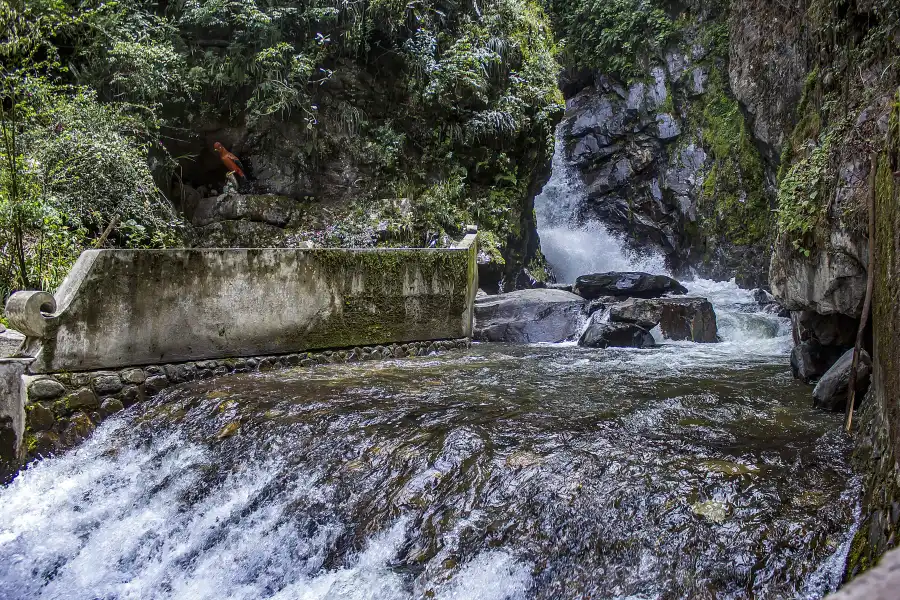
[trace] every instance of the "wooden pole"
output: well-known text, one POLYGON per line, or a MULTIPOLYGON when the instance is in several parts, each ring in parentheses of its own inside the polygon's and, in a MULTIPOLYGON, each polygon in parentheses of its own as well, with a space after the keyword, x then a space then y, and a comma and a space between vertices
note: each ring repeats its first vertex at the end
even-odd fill
POLYGON ((875 262, 875 207, 878 161, 878 152, 872 152, 870 156, 870 164, 868 207, 868 260, 866 293, 859 327, 854 348, 853 359, 850 372, 845 426, 847 434, 851 432, 855 400, 855 390, 856 386, 859 360, 864 332, 868 322, 874 288, 875 262))
POLYGON ((95 242, 93 246, 94 250, 100 248, 106 241, 108 237, 118 224, 119 220, 119 216, 117 213, 111 220, 108 225, 105 229, 100 237, 95 242))

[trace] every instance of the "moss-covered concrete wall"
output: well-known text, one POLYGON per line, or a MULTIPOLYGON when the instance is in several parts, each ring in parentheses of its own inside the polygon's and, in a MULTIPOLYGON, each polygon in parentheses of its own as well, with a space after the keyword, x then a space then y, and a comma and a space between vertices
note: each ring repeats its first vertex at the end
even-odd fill
MULTIPOLYGON (((158 363, 292 353, 307 350, 471 337, 472 305, 477 286, 474 238, 472 234, 462 246, 449 249, 323 249, 319 250, 255 249, 141 251, 86 251, 55 295, 58 309, 46 318, 43 337, 29 340, 28 352, 36 358, 30 369, 34 373, 97 370, 158 363)), ((26 317, 9 314, 11 321, 26 317)))

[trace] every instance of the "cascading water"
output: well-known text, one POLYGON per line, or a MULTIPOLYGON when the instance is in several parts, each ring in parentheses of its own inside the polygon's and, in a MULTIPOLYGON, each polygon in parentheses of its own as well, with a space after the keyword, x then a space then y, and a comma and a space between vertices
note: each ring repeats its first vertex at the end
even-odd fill
MULTIPOLYGON (((785 359, 790 343, 784 320, 764 312, 734 283, 689 282, 690 293, 708 297, 717 309, 722 344, 665 343, 655 349, 590 349, 567 345, 483 345, 441 356, 229 376, 176 386, 106 422, 76 451, 34 464, 0 492, 0 598, 7 599, 374 600, 488 600, 610 598, 819 598, 839 584, 857 510, 858 483, 847 461, 849 444, 840 431, 840 417, 811 409, 808 388, 792 379, 785 359)), ((561 278, 614 269, 662 270, 658 259, 629 257, 601 225, 573 226, 569 220, 579 197, 565 191, 573 182, 558 170, 537 206, 545 252, 561 278)))
MULTIPOLYGON (((535 199, 535 211, 542 250, 559 282, 572 283, 580 275, 613 271, 636 271, 669 275, 663 256, 651 250, 639 254, 630 250, 621 238, 611 233, 602 222, 579 219, 580 210, 587 197, 578 172, 566 161, 563 137, 558 131, 553 159, 551 177, 544 189, 535 199)), ((707 297, 715 308, 720 336, 726 344, 713 347, 684 346, 695 353, 733 351, 740 356, 761 352, 765 354, 786 355, 792 346, 789 321, 766 312, 754 301, 751 292, 742 289, 733 282, 718 282, 697 278, 684 282, 691 296, 707 297)))
POLYGON ((664 259, 651 252, 641 255, 625 250, 626 246, 599 221, 578 222, 578 210, 586 197, 580 177, 566 160, 562 137, 558 133, 553 157, 551 177, 541 193, 535 199, 535 209, 542 250, 559 281, 571 283, 581 274, 634 270, 655 273, 665 273, 664 259))

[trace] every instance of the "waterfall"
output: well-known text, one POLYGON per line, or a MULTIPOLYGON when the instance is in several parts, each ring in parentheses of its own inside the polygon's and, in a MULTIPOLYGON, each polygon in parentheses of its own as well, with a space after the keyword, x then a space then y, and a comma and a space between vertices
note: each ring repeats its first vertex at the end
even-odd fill
MULTIPOLYGON (((665 260, 658 252, 650 251, 640 253, 630 250, 622 237, 613 233, 601 221, 581 219, 582 206, 588 201, 586 189, 576 168, 566 160, 562 123, 557 130, 551 177, 542 191, 535 199, 535 211, 542 250, 558 281, 571 284, 579 275, 613 271, 640 271, 656 274, 672 275, 665 266, 665 260)), ((717 282, 696 277, 684 283, 691 295, 708 298, 716 311, 720 337, 726 343, 716 348, 737 355, 755 353, 785 355, 791 350, 790 322, 764 310, 755 303, 752 293, 739 287, 734 281, 717 282)))
POLYGON ((535 199, 535 209, 542 250, 559 282, 571 283, 582 274, 615 271, 640 271, 658 274, 667 273, 663 257, 651 252, 640 254, 628 250, 623 239, 609 231, 604 224, 596 220, 580 221, 578 215, 587 195, 579 174, 566 160, 561 124, 557 131, 551 177, 541 193, 535 199))

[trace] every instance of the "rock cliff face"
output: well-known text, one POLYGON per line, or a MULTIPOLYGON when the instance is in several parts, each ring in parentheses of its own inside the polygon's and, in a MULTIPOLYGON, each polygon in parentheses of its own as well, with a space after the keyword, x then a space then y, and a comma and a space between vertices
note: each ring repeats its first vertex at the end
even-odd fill
MULTIPOLYGON (((286 19, 282 7, 260 9, 275 32, 261 40, 240 21, 231 27, 253 41, 209 39, 214 33, 209 27, 186 31, 182 18, 172 28, 187 51, 186 63, 202 62, 192 73, 240 61, 240 54, 274 39, 275 47, 253 50, 247 60, 251 74, 209 75, 215 84, 202 80, 203 102, 192 101, 184 111, 169 107, 176 131, 164 144, 170 158, 179 158, 173 177, 158 183, 194 225, 197 245, 256 246, 290 246, 309 241, 323 246, 391 246, 440 247, 463 234, 467 223, 480 226, 485 280, 505 289, 515 287, 526 267, 537 280, 547 279, 536 233, 533 200, 549 177, 553 132, 564 107, 556 82, 553 30, 538 0, 503 0, 487 4, 461 3, 439 8, 431 3, 343 4, 326 8, 292 8, 298 18, 286 19), (212 148, 218 141, 243 160, 247 178, 226 186, 226 169, 212 148), (275 60, 289 60, 290 68, 275 60)), ((158 168, 159 179, 168 171, 158 168)))
POLYGON ((562 88, 569 99, 562 129, 568 160, 583 178, 588 196, 577 217, 583 221, 598 219, 639 249, 656 248, 666 255, 668 264, 676 272, 696 271, 702 275, 722 279, 736 277, 740 283, 753 287, 765 284, 769 255, 771 194, 766 193, 764 162, 747 128, 729 82, 728 12, 689 7, 679 14, 677 38, 659 59, 651 60, 643 76, 629 83, 603 72, 569 74, 562 88))
POLYGON ((766 162, 768 182, 773 193, 782 148, 795 123, 797 109, 809 69, 807 41, 804 31, 806 2, 799 0, 780 2, 765 0, 735 0, 729 20, 729 63, 728 76, 731 89, 738 100, 752 131, 754 141, 766 162))
POLYGON ((870 153, 883 145, 891 94, 896 81, 896 69, 878 55, 879 20, 885 17, 883 2, 849 2, 840 12, 828 2, 810 4, 802 1, 740 0, 734 4, 730 30, 731 56, 729 71, 730 85, 746 114, 756 142, 766 160, 767 181, 775 183, 779 213, 769 281, 776 296, 792 311, 812 311, 821 315, 843 315, 858 320, 862 309, 867 271, 868 244, 865 231, 865 199, 869 193, 870 153))
POLYGON ((771 290, 793 314, 797 365, 805 358, 828 359, 816 371, 833 364, 853 342, 862 311, 869 265, 869 243, 876 243, 875 290, 870 336, 864 338, 864 348, 872 352, 872 384, 860 410, 857 459, 864 478, 863 522, 850 553, 846 574, 849 578, 872 566, 883 553, 897 544, 900 494, 900 415, 898 411, 900 359, 896 350, 900 341, 900 306, 897 286, 899 213, 896 181, 898 104, 895 95, 900 77, 894 58, 900 15, 900 6, 885 0, 853 0, 843 3, 761 0, 739 0, 733 4, 729 80, 766 162, 767 181, 775 185, 777 214, 770 278, 771 290), (875 195, 877 240, 867 239, 867 199, 875 195))

